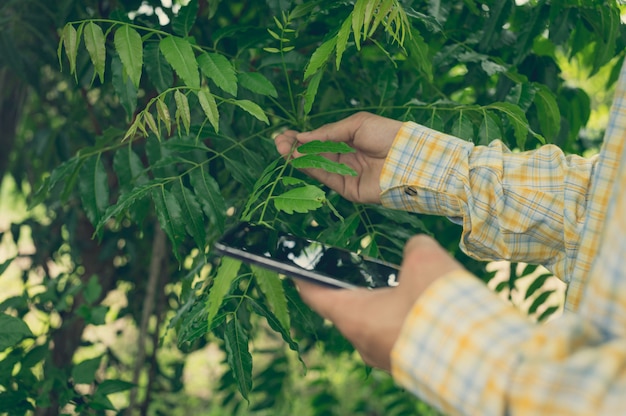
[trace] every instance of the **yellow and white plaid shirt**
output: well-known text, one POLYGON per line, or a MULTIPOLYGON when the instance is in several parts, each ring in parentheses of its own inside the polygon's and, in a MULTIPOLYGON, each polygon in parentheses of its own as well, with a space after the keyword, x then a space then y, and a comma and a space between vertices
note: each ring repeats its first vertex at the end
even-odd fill
POLYGON ((535 151, 513 154, 498 141, 486 147, 481 147, 412 123, 405 123, 396 138, 380 179, 383 204, 389 207, 456 218, 463 224, 461 247, 472 256, 487 260, 505 259, 542 264, 567 283, 568 288, 564 316, 539 325, 492 292, 479 280, 467 272, 453 272, 432 284, 414 306, 392 351, 392 374, 398 383, 448 414, 491 415, 511 414, 534 415, 626 415, 626 205, 626 69, 625 65, 621 71, 601 153, 592 159, 564 155, 556 146, 545 146, 535 151))

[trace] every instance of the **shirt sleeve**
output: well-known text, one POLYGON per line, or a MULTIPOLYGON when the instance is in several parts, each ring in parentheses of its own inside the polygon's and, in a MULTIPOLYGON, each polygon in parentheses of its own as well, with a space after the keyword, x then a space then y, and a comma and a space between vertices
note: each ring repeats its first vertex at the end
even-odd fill
POLYGON ((495 141, 488 146, 475 146, 470 143, 411 122, 403 124, 386 159, 380 179, 382 204, 388 207, 422 213, 446 216, 463 225, 461 248, 470 255, 481 260, 512 260, 544 265, 558 276, 567 276, 568 259, 574 258, 577 253, 595 159, 576 156, 565 156, 557 146, 547 145, 533 151, 514 153, 505 147, 501 141, 495 141))
POLYGON ((464 270, 446 275, 431 285, 419 299, 406 319, 400 335, 392 351, 392 374, 398 383, 447 414, 490 415, 557 415, 622 414, 626 406, 626 340, 609 338, 590 322, 585 322, 581 317, 567 312, 558 319, 539 325, 532 322, 517 309, 501 299, 476 278, 464 270))

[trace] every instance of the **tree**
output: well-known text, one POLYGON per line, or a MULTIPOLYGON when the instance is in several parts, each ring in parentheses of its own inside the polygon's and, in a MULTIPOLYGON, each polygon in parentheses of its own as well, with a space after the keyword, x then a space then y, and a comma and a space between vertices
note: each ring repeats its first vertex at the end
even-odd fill
MULTIPOLYGON (((143 414, 163 408, 185 408, 181 373, 189 353, 213 343, 225 353, 226 366, 218 388, 221 405, 235 412, 285 412, 297 387, 287 381, 305 379, 309 413, 383 413, 433 412, 395 387, 387 376, 373 371, 351 400, 337 396, 323 370, 303 378, 319 344, 327 356, 350 359, 351 346, 302 304, 289 279, 215 255, 210 247, 226 228, 240 218, 252 220, 399 263, 404 241, 418 231, 432 234, 471 270, 488 279, 484 264, 465 257, 458 249, 459 228, 445 220, 349 203, 296 171, 311 165, 350 175, 346 166, 324 162, 319 153, 338 150, 322 146, 297 162, 284 162, 274 150, 271 137, 285 127, 308 129, 361 110, 418 122, 482 145, 498 138, 520 151, 551 142, 578 154, 596 146, 602 134, 586 129, 593 101, 585 90, 569 85, 561 69, 570 60, 590 76, 603 73, 601 91, 610 91, 624 56, 626 33, 620 21, 620 8, 615 1, 469 1, 356 0, 351 2, 286 0, 209 2, 197 0, 167 8, 159 1, 62 0, 53 7, 43 0, 7 0, 0 7, 2 53, 0 64, 1 175, 8 173, 32 210, 1 231, 8 244, 30 233, 33 247, 0 263, 0 274, 15 269, 19 258, 24 287, 1 303, 0 408, 11 414, 95 413, 118 407, 143 414), (131 361, 105 342, 88 340, 86 329, 130 321, 137 330, 137 344, 131 361), (162 354, 179 349, 179 358, 165 360, 162 354), (116 295, 128 300, 126 304, 110 300, 116 295)), ((528 291, 539 320, 553 312, 541 276, 528 291)), ((515 288, 515 276, 505 286, 515 288)))

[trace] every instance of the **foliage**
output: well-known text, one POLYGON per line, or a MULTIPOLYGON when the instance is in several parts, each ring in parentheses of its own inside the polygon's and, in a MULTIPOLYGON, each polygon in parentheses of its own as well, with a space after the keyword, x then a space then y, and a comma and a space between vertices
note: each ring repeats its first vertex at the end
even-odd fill
MULTIPOLYGON (((6 0, 0 7, 2 54, 0 61, 0 114, 7 127, 0 137, 7 160, 0 159, 0 174, 10 173, 34 213, 14 222, 1 234, 16 245, 26 230, 32 235, 32 248, 15 256, 30 261, 22 270, 23 291, 1 302, 0 408, 10 413, 96 412, 123 407, 143 414, 164 405, 165 393, 185 394, 180 376, 187 354, 216 343, 224 353, 225 369, 218 388, 222 405, 235 413, 285 409, 294 393, 309 403, 310 414, 398 414, 434 412, 393 386, 388 376, 373 371, 363 383, 369 394, 348 402, 336 395, 317 367, 308 363, 318 344, 328 358, 352 362, 350 345, 301 303, 291 282, 269 272, 215 256, 210 248, 226 227, 241 218, 255 221, 399 263, 405 239, 420 231, 432 234, 474 273, 489 278, 484 265, 466 257, 458 249, 459 228, 446 220, 349 203, 298 172, 297 168, 316 167, 350 176, 351 168, 324 159, 319 154, 349 151, 332 143, 313 143, 298 149, 308 155, 287 163, 277 156, 271 137, 286 128, 309 129, 363 109, 401 120, 411 120, 483 145, 497 138, 522 151, 547 142, 581 154, 600 139, 584 135, 591 108, 587 92, 570 86, 561 71, 562 59, 573 60, 593 74, 607 72, 605 90, 611 89, 624 54, 626 34, 616 2, 535 0, 519 5, 513 1, 287 0, 209 2, 192 0, 185 6, 164 7, 159 1, 61 0, 53 7, 43 0, 6 0), (136 356, 125 361, 110 344, 88 341, 83 334, 90 328, 129 320, 137 329, 136 356), (181 350, 184 358, 164 360, 163 351, 181 350), (121 291, 128 304, 122 307, 109 300, 121 291), (44 316, 42 328, 31 329, 33 315, 44 316), (294 374, 310 383, 298 393, 294 374), (20 113, 9 112, 7 103, 20 105, 20 113)), ((542 320, 556 309, 547 302, 546 276, 540 275, 525 292, 542 320)), ((0 264, 0 275, 17 261, 11 255, 0 264)), ((514 279, 497 289, 515 288, 514 279)))

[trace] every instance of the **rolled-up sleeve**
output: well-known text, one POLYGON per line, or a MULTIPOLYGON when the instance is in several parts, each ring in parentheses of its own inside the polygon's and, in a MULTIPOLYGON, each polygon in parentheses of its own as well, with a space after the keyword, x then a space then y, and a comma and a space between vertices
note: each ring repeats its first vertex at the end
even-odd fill
POLYGON ((543 264, 559 277, 567 275, 568 260, 575 256, 579 246, 579 238, 586 207, 595 159, 576 156, 565 156, 557 146, 544 146, 534 151, 513 153, 498 140, 487 146, 475 146, 470 143, 411 122, 403 124, 388 155, 380 178, 381 200, 386 207, 421 213, 446 216, 463 225, 461 248, 471 256, 484 260, 509 260, 543 264))

